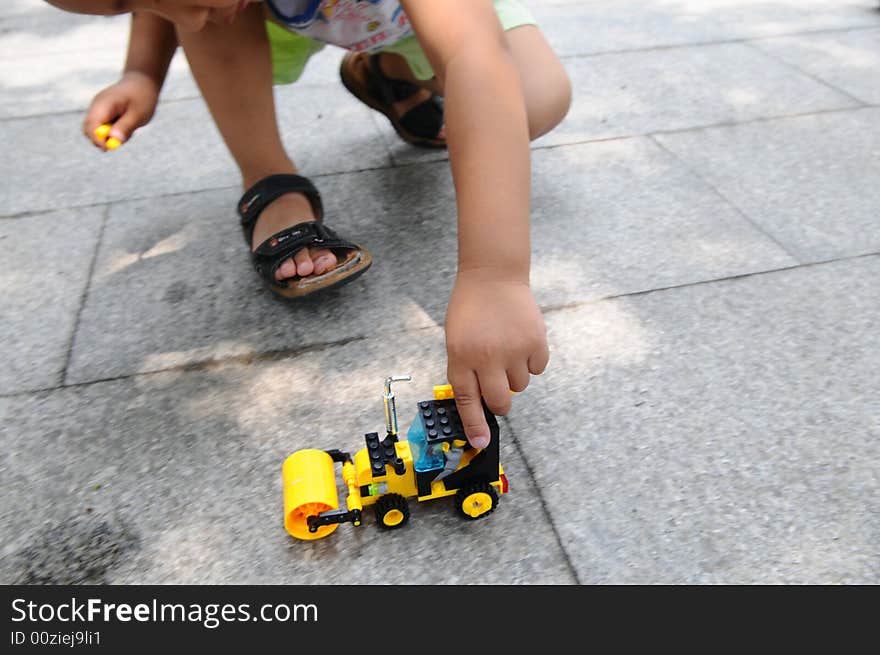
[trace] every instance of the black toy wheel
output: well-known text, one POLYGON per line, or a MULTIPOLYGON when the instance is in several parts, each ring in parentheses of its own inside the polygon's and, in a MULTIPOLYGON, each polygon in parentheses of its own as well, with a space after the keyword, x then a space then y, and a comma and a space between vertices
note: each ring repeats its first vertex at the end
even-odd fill
POLYGON ((378 524, 385 529, 394 529, 399 528, 406 524, 410 516, 410 512, 407 500, 401 494, 391 493, 383 496, 378 499, 375 505, 375 511, 378 524))
POLYGON ((465 519, 474 520, 485 517, 494 510, 498 502, 498 496, 496 491, 488 482, 476 482, 465 485, 456 494, 456 509, 465 519))

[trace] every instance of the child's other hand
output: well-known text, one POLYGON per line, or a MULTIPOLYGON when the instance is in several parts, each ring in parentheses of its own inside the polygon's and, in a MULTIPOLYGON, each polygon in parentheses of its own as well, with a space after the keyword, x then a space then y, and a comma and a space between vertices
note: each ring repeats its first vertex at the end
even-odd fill
POLYGON ((521 391, 526 388, 532 374, 537 375, 543 372, 549 360, 545 323, 527 283, 519 281, 500 281, 482 272, 459 272, 449 304, 446 319, 447 375, 466 434, 472 446, 483 449, 489 442, 490 434, 482 408, 481 396, 494 414, 506 415, 511 407, 511 391, 521 391))
POLYGON ((106 139, 95 134, 96 129, 103 124, 113 124, 108 136, 116 139, 121 143, 125 143, 136 129, 148 123, 155 111, 158 101, 159 89, 155 81, 147 75, 138 71, 127 71, 119 81, 101 91, 94 97, 83 122, 83 130, 86 137, 102 150, 107 150, 106 139))

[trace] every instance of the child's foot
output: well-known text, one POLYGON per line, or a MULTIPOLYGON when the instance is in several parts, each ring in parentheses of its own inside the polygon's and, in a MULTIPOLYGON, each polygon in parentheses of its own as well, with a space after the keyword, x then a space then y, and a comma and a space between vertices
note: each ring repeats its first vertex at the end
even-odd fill
MULTIPOLYGON (((267 239, 285 229, 302 222, 316 220, 311 204, 303 193, 287 193, 277 198, 263 209, 254 227, 251 249, 254 250, 267 239)), ((337 259, 333 252, 327 249, 312 248, 299 251, 291 258, 286 260, 276 271, 274 278, 278 281, 289 278, 323 274, 337 263, 337 259)))
POLYGON ((350 52, 343 58, 340 68, 340 76, 345 87, 356 97, 370 107, 384 114, 402 139, 413 145, 430 148, 446 148, 442 98, 409 81, 389 78, 382 70, 380 55, 350 52))
POLYGON ((245 238, 250 247, 252 263, 257 273, 275 294, 287 299, 299 298, 317 292, 347 284, 360 276, 372 265, 372 255, 366 248, 341 236, 325 224, 320 193, 309 179, 293 173, 279 173, 261 177, 254 182, 245 174, 245 184, 252 182, 240 199, 237 208, 245 238))

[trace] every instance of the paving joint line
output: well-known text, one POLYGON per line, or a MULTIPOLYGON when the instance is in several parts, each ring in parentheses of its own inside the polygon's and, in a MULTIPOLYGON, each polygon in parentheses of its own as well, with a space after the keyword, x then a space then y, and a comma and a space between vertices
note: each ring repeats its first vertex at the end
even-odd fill
POLYGON ((532 146, 532 151, 549 150, 571 146, 577 146, 634 139, 650 138, 659 135, 667 135, 684 134, 714 129, 744 126, 765 122, 777 121, 829 114, 851 112, 880 108, 880 104, 859 102, 858 106, 839 107, 771 116, 760 116, 739 121, 729 121, 699 125, 682 128, 675 128, 584 139, 559 143, 532 146))
MULTIPOLYGON (((598 52, 565 54, 558 57, 562 60, 583 59, 611 55, 643 53, 697 47, 707 47, 715 45, 748 44, 773 39, 803 36, 844 33, 856 31, 867 31, 880 29, 879 25, 867 25, 788 32, 769 36, 744 37, 688 43, 655 45, 641 48, 630 48, 606 50, 598 52)), ((79 114, 85 111, 88 107, 84 107, 56 112, 46 112, 21 116, 0 117, 0 123, 8 121, 25 120, 34 118, 38 119, 62 116, 69 114, 79 114)), ((160 106, 198 99, 202 96, 198 95, 177 97, 160 100, 160 106)), ((846 95, 848 94, 829 85, 833 89, 846 95)), ((78 54, 78 50, 66 54, 78 54)), ((65 54, 61 52, 51 54, 65 54)), ((786 62, 776 59, 782 63, 786 62)))
MULTIPOLYGON (((731 121, 699 125, 682 128, 590 138, 566 142, 532 146, 531 151, 549 150, 571 146, 577 146, 650 137, 669 134, 684 134, 712 129, 745 126, 759 123, 822 115, 875 109, 880 108, 880 104, 859 102, 858 106, 841 107, 772 116, 761 116, 740 121, 731 121)), ((393 163, 389 165, 341 171, 336 171, 311 175, 313 179, 329 178, 344 175, 384 170, 390 170, 412 166, 448 163, 448 156, 439 159, 393 163)), ((132 197, 111 201, 110 204, 120 204, 176 197, 183 195, 232 189, 237 187, 223 186, 173 192, 163 194, 132 197)), ((62 207, 23 211, 12 214, 0 214, 0 220, 9 220, 46 214, 51 212, 89 208, 107 204, 107 202, 94 202, 77 205, 67 205, 62 207)))
POLYGON ((838 107, 801 112, 796 112, 771 116, 760 116, 739 121, 726 121, 683 128, 661 129, 629 136, 635 137, 648 137, 658 135, 690 133, 713 129, 745 126, 762 123, 814 116, 857 111, 879 108, 880 104, 861 103, 861 100, 858 106, 838 107))
POLYGON ((750 49, 772 59, 781 65, 804 76, 818 84, 827 88, 855 102, 861 106, 867 106, 869 103, 836 86, 804 69, 777 56, 774 53, 765 51, 753 42, 743 44, 750 49))
POLYGON ((105 204, 100 224, 84 287, 80 295, 79 306, 76 313, 67 347, 63 366, 59 374, 59 385, 63 388, 67 379, 69 368, 72 360, 76 339, 79 329, 82 315, 89 296, 99 253, 110 214, 110 206, 105 204))
MULTIPOLYGON (((121 205, 138 202, 167 199, 181 196, 238 189, 238 185, 233 186, 209 187, 172 192, 155 195, 134 196, 122 198, 117 200, 68 205, 60 207, 25 211, 7 215, 0 214, 0 220, 11 220, 43 215, 59 211, 78 210, 117 204, 121 205)), ((383 170, 393 170, 392 165, 377 167, 372 167, 343 171, 335 171, 310 175, 311 179, 329 178, 342 175, 362 173, 383 170)))
POLYGON ((511 436, 513 445, 523 462, 528 476, 532 483, 542 511, 550 527, 565 562, 576 585, 581 585, 582 583, 570 555, 565 547, 564 542, 554 521, 547 502, 542 492, 542 488, 539 484, 534 470, 525 454, 523 447, 508 417, 501 417, 507 431, 511 436))
POLYGON ((744 273, 722 277, 683 283, 654 288, 608 295, 591 299, 541 307, 541 311, 545 314, 579 308, 612 300, 649 295, 655 293, 719 283, 734 281, 806 268, 810 268, 844 262, 875 257, 880 257, 880 251, 872 252, 801 263, 789 266, 744 273))
MULTIPOLYGON (((0 398, 10 398, 88 386, 108 382, 121 381, 174 372, 195 372, 212 370, 231 364, 245 365, 257 362, 281 361, 312 352, 318 352, 335 347, 376 338, 381 335, 373 335, 355 336, 329 342, 323 342, 302 347, 250 353, 222 358, 206 359, 149 371, 129 373, 64 384, 53 387, 44 387, 0 394, 0 398)), ((547 305, 540 308, 544 315, 630 297, 637 297, 654 293, 743 279, 782 272, 874 257, 880 257, 879 251, 776 268, 655 288, 608 295, 591 299, 556 305, 547 305)), ((440 326, 427 326, 389 333, 400 335, 438 329, 440 326)))
MULTIPOLYGON (((85 106, 53 112, 45 112, 32 114, 0 117, 0 124, 10 122, 27 120, 64 117, 70 115, 79 115, 83 114, 88 110, 88 106, 85 106)), ((157 105, 157 111, 163 106, 189 101, 198 100, 202 97, 199 94, 193 96, 177 97, 160 100, 157 105)))
POLYGON ((656 136, 652 135, 648 138, 659 148, 679 163, 697 179, 701 181, 719 198, 726 204, 732 208, 735 212, 758 232, 796 262, 804 263, 803 259, 793 252, 783 243, 756 221, 732 200, 728 197, 708 179, 701 174, 698 170, 676 153, 668 148, 656 136))
POLYGON ((880 108, 880 104, 867 103, 857 106, 841 107, 772 116, 763 116, 737 121, 731 121, 699 125, 683 128, 678 128, 620 135, 585 139, 561 143, 533 146, 531 150, 546 150, 572 146, 578 146, 605 142, 652 137, 657 135, 678 134, 684 134, 713 129, 746 126, 759 123, 785 120, 820 115, 849 112, 880 108))
MULTIPOLYGON (((96 384, 129 380, 169 373, 185 373, 215 370, 228 365, 246 365, 262 362, 279 362, 313 352, 319 352, 332 348, 375 338, 378 335, 358 335, 327 342, 322 342, 295 348, 284 348, 267 351, 246 353, 219 358, 209 358, 153 370, 122 374, 74 382, 63 382, 56 386, 36 388, 8 393, 0 393, 0 398, 9 398, 90 386, 96 384)), ((407 334, 436 329, 438 326, 427 326, 408 330, 400 330, 389 334, 407 334)))

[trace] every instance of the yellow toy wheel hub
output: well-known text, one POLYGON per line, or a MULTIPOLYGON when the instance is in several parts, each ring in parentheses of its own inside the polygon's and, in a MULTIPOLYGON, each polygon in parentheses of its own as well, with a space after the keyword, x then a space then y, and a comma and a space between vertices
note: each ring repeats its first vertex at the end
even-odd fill
POLYGON ((489 511, 493 508, 493 501, 490 495, 485 492, 475 492, 466 496, 462 504, 462 511, 469 516, 475 518, 489 511))

